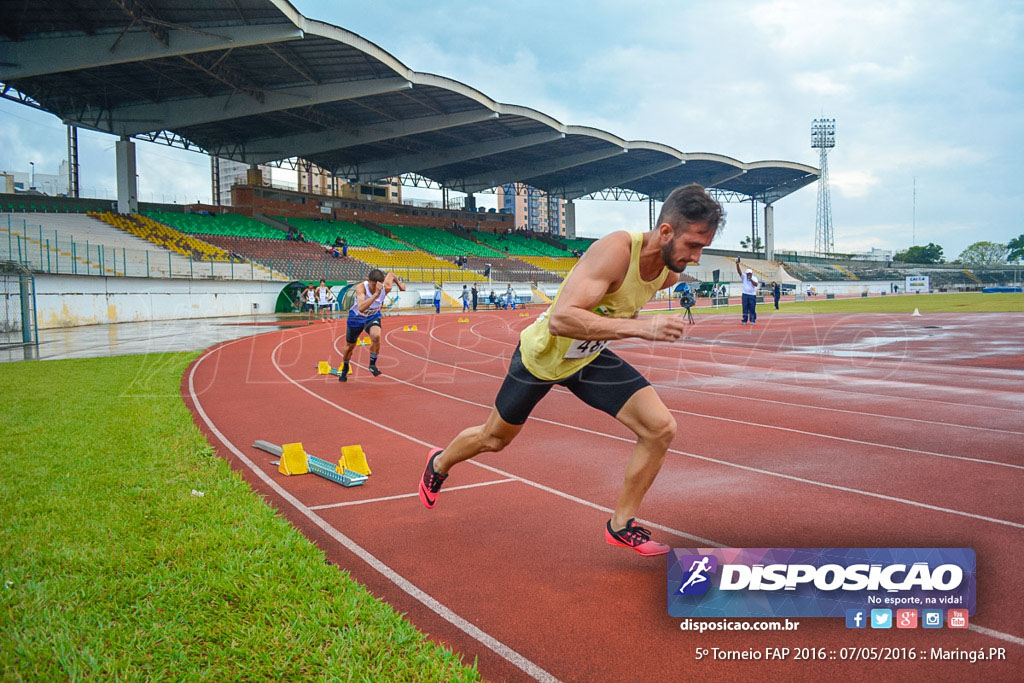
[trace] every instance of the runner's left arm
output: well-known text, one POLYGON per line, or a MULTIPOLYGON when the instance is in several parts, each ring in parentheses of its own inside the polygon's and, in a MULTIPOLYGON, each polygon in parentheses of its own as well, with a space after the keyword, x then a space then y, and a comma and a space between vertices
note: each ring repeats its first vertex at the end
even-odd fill
POLYGON ((406 288, 404 284, 394 272, 388 272, 385 278, 384 284, 385 290, 389 292, 392 284, 396 285, 400 291, 406 291, 406 288))

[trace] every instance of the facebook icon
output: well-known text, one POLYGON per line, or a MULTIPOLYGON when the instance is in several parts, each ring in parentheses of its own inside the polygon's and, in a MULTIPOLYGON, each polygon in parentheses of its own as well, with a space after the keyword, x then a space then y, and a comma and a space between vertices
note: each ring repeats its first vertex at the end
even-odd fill
POLYGON ((862 609, 846 609, 846 628, 861 629, 866 628, 866 623, 867 619, 866 614, 866 610, 862 609))

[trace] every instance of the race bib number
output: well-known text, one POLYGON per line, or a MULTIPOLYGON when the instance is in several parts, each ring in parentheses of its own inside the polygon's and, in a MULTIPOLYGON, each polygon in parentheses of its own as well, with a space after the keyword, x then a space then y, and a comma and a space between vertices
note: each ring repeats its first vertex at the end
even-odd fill
POLYGON ((600 353, 608 344, 609 340, 595 341, 583 341, 573 340, 563 357, 565 359, 577 359, 589 357, 600 353))

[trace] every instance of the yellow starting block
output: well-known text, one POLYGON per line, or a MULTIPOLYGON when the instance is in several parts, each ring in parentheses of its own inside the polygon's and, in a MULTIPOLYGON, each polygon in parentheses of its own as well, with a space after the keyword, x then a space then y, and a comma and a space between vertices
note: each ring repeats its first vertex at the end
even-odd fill
POLYGON ((342 461, 336 464, 316 457, 305 452, 301 442, 286 444, 280 447, 265 441, 257 440, 252 446, 279 457, 279 472, 288 476, 311 473, 348 487, 361 485, 367 480, 369 472, 361 446, 344 447, 342 461), (351 454, 352 464, 365 470, 365 474, 345 466, 345 449, 357 449, 351 454))
POLYGON ((342 473, 347 469, 362 475, 368 476, 372 474, 367 462, 366 457, 361 445, 341 446, 342 455, 336 470, 337 472, 342 473))
POLYGON ((371 345, 371 342, 369 338, 364 337, 360 337, 358 341, 357 342, 357 346, 367 346, 371 345))
POLYGON ((418 331, 418 325, 415 324, 410 327, 411 332, 412 331, 418 331))
POLYGON ((519 315, 519 317, 528 317, 530 313, 526 312, 521 312, 519 315))
MULTIPOLYGON (((340 376, 341 372, 341 368, 335 368, 330 365, 328 361, 319 361, 317 367, 317 375, 331 375, 340 376)), ((350 364, 348 374, 350 375, 354 373, 354 366, 350 364)))
POLYGON ((301 442, 283 444, 279 467, 279 472, 288 476, 308 473, 308 461, 301 442))
POLYGON ((462 318, 460 317, 458 321, 460 323, 466 323, 470 322, 469 318, 462 318))

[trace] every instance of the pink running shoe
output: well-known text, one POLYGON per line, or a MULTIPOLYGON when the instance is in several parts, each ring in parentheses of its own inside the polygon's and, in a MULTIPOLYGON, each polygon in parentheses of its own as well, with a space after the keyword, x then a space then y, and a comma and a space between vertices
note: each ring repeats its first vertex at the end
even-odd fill
POLYGON ((619 531, 612 531, 610 519, 606 524, 606 542, 612 545, 630 548, 642 556, 657 556, 666 554, 670 551, 670 546, 650 540, 650 531, 635 524, 633 519, 629 519, 625 528, 619 531))
POLYGON ((443 451, 439 447, 428 451, 428 460, 418 488, 420 500, 428 509, 432 509, 436 504, 438 492, 448 476, 447 474, 443 475, 436 473, 433 468, 434 459, 443 451))

